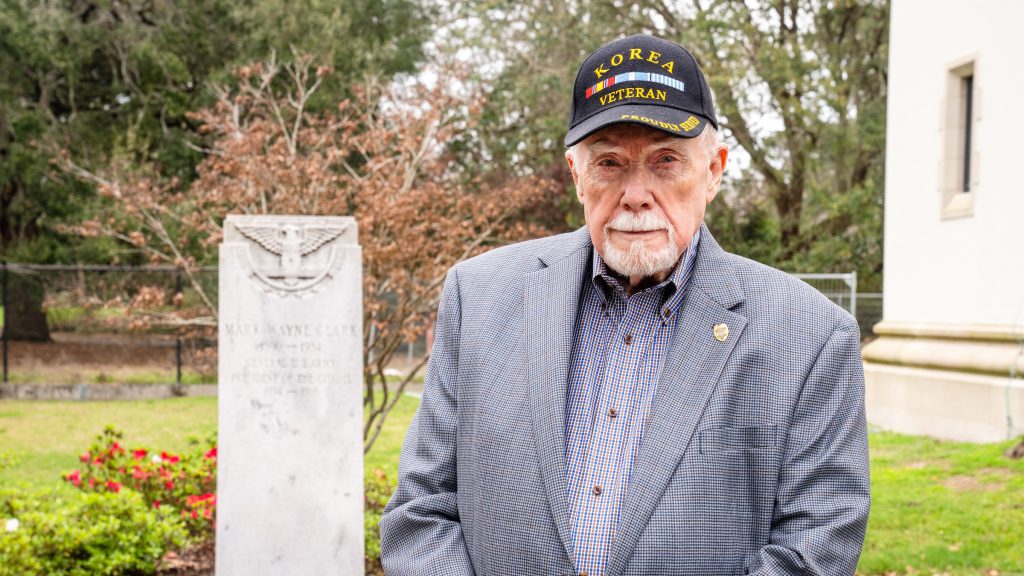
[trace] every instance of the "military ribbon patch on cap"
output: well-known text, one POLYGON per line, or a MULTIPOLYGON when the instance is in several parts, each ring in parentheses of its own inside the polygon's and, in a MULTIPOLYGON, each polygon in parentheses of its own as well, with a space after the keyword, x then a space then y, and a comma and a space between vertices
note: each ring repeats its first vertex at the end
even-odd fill
POLYGON ((585 98, 588 99, 595 94, 611 86, 624 82, 648 82, 666 85, 681 91, 685 91, 685 87, 683 82, 661 74, 642 72, 629 72, 607 78, 590 87, 586 91, 585 98))

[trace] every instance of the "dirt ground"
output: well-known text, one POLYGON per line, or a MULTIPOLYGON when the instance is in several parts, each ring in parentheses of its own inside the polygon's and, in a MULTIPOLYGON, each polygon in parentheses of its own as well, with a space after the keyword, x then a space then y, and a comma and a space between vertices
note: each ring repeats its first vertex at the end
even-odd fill
POLYGON ((33 369, 50 366, 83 366, 96 368, 113 365, 156 367, 174 366, 175 341, 172 337, 140 335, 53 333, 51 342, 41 343, 10 341, 8 354, 12 369, 33 369))
MULTIPOLYGON (((176 375, 176 358, 175 338, 168 336, 118 334, 95 334, 53 333, 51 342, 42 343, 14 341, 8 342, 8 362, 9 380, 13 383, 48 384, 110 383, 133 381, 150 381, 173 380, 176 375)), ((182 356, 183 372, 196 371, 200 368, 194 364, 190 347, 185 343, 182 356)))
MULTIPOLYGON (((13 341, 8 343, 9 382, 16 384, 41 384, 45 385, 72 384, 169 383, 176 380, 176 340, 171 336, 136 334, 84 334, 59 332, 51 334, 52 341, 44 343, 13 341)), ((182 370, 185 383, 215 382, 216 349, 207 348, 197 356, 195 345, 184 340, 182 354, 182 370)), ((389 368, 396 376, 406 373, 411 367, 419 366, 421 357, 399 353, 394 356, 389 368)), ((423 388, 419 381, 414 381, 407 390, 418 393, 423 388)))
POLYGON ((180 553, 169 552, 164 558, 157 572, 158 576, 210 576, 214 574, 215 543, 213 537, 193 547, 180 553))

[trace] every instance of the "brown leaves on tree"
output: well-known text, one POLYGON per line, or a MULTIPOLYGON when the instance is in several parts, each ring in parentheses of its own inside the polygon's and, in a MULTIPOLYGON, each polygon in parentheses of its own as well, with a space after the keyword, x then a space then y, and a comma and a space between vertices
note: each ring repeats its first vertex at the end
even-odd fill
POLYGON ((544 234, 528 217, 552 198, 553 183, 539 178, 495 177, 485 184, 460 173, 450 145, 459 134, 478 129, 478 117, 484 103, 456 69, 439 71, 436 86, 413 82, 383 86, 370 81, 353 89, 354 97, 326 110, 311 112, 312 99, 329 69, 316 66, 311 58, 299 55, 284 65, 273 59, 239 69, 234 87, 217 87, 215 104, 190 116, 209 138, 196 179, 187 187, 158 175, 157 170, 114 163, 98 174, 82 169, 66 158, 64 167, 96 183, 103 194, 115 200, 112 213, 81 225, 81 234, 110 236, 147 251, 153 261, 182 265, 214 316, 216 312, 191 273, 197 262, 211 261, 222 238, 221 225, 226 214, 354 215, 357 221, 364 259, 366 445, 368 449, 413 373, 387 387, 385 369, 401 345, 421 337, 430 327, 445 274, 452 265, 496 245, 544 234))

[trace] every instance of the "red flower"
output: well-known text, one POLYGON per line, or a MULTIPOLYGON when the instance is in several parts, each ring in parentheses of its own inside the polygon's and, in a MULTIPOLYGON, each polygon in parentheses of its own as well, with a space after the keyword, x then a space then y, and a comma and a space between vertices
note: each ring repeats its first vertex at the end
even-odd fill
POLYGON ((145 479, 148 477, 148 473, 144 470, 138 466, 135 466, 133 470, 132 477, 136 479, 145 479))
POLYGON ((166 462, 173 464, 180 462, 180 457, 175 455, 169 454, 165 452, 161 452, 161 459, 166 462))
POLYGON ((74 470, 66 476, 66 480, 70 481, 74 486, 79 487, 81 486, 81 479, 80 470, 74 470))
POLYGON ((122 486, 120 483, 111 480, 106 482, 106 486, 110 491, 115 493, 119 492, 122 486))
POLYGON ((123 454, 125 451, 123 447, 117 442, 113 442, 110 447, 109 451, 111 456, 119 454, 123 454))
POLYGON ((96 482, 95 478, 91 477, 90 476, 88 483, 88 484, 90 488, 94 487, 96 482))
POLYGON ((217 457, 217 448, 215 445, 212 449, 205 453, 204 457, 207 459, 216 459, 217 457))
POLYGON ((88 463, 92 458, 91 453, 87 452, 81 456, 80 457, 81 462, 86 463, 88 463))
POLYGON ((133 458, 136 460, 142 460, 147 456, 148 452, 146 449, 137 449, 132 452, 133 458))
POLYGON ((167 480, 165 483, 165 488, 168 490, 173 490, 174 488, 174 482, 171 480, 167 480))
POLYGON ((162 503, 158 500, 154 500, 153 505, 153 506, 155 509, 159 509, 161 504, 162 503))

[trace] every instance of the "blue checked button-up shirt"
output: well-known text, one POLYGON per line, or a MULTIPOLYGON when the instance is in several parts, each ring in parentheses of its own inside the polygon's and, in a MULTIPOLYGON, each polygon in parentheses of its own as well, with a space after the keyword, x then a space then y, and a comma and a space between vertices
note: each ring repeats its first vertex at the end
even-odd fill
POLYGON ((671 275, 658 285, 627 295, 625 288, 611 275, 595 249, 593 255, 592 281, 582 294, 575 330, 569 375, 566 414, 566 450, 567 486, 576 568, 590 576, 602 576, 629 480, 633 460, 642 437, 646 418, 664 363, 664 356, 675 329, 677 318, 694 263, 700 234, 698 229, 681 260, 671 275))

